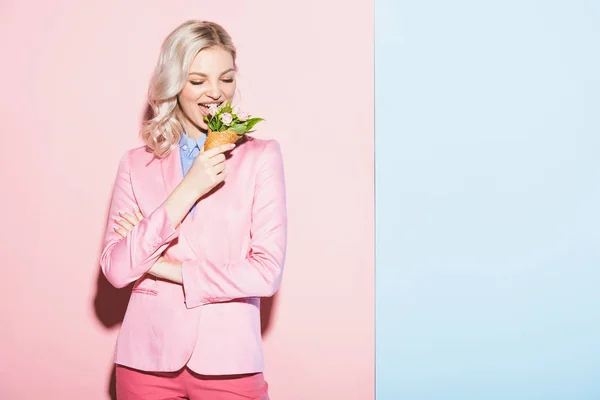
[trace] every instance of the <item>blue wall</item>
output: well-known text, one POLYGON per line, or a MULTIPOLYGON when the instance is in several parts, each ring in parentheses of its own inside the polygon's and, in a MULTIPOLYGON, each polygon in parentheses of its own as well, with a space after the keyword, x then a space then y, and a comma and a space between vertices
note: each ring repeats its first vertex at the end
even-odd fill
POLYGON ((600 1, 416 1, 375 0, 376 152, 376 336, 377 399, 502 400, 600 399, 600 1))

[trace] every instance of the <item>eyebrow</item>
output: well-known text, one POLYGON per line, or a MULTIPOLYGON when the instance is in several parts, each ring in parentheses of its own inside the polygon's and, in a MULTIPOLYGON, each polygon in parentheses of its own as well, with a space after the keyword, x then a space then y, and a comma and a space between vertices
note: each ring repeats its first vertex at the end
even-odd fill
MULTIPOLYGON (((197 75, 206 77, 207 75, 203 73, 199 72, 190 72, 189 75, 197 75)), ((231 68, 225 71, 220 74, 221 76, 226 74, 227 73, 236 70, 233 68, 231 68)))

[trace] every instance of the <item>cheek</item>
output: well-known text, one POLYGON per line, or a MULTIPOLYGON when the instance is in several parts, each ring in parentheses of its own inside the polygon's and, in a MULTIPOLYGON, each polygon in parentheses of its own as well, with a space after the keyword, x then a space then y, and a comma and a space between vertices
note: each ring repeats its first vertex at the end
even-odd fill
POLYGON ((190 112, 197 109, 197 103, 200 96, 199 89, 191 88, 190 89, 189 85, 179 94, 179 101, 184 111, 190 112))
POLYGON ((227 86, 224 91, 225 96, 229 99, 230 99, 234 96, 236 89, 236 84, 234 83, 232 84, 227 86))

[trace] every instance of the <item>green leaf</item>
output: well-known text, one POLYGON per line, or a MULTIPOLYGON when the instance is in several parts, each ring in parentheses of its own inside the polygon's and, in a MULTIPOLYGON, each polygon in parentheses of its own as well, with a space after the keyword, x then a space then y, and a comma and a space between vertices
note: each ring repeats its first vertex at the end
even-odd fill
POLYGON ((214 126, 214 122, 210 117, 206 116, 205 117, 205 118, 207 122, 207 124, 211 130, 212 130, 214 126))
POLYGON ((242 134, 246 132, 247 130, 246 126, 242 124, 237 124, 233 125, 228 129, 238 134, 242 134))
POLYGON ((252 118, 245 122, 247 129, 248 130, 249 130, 253 128, 257 123, 265 120, 262 118, 252 118))
POLYGON ((222 112, 232 113, 232 109, 231 104, 230 102, 226 102, 221 111, 222 112))

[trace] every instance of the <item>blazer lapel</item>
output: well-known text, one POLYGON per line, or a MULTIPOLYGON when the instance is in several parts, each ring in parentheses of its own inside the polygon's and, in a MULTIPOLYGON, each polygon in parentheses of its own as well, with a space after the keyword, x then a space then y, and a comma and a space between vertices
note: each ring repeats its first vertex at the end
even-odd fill
POLYGON ((180 154, 180 150, 178 145, 169 154, 169 155, 162 160, 161 165, 162 174, 166 190, 168 195, 180 184, 183 179, 183 173, 181 165, 180 154))
MULTIPOLYGON (((181 159, 179 146, 175 146, 175 148, 171 151, 167 157, 162 160, 161 169, 166 195, 167 198, 181 182, 183 179, 183 172, 181 164, 181 159)), ((188 213, 181 222, 181 227, 180 238, 182 238, 192 250, 196 254, 194 247, 191 245, 190 234, 194 235, 190 230, 192 227, 191 215, 188 213)))

